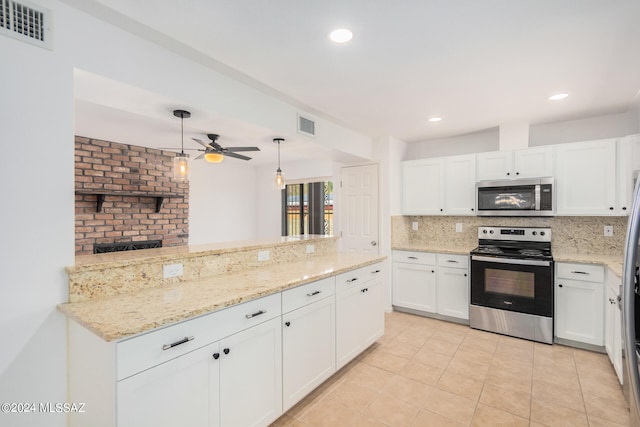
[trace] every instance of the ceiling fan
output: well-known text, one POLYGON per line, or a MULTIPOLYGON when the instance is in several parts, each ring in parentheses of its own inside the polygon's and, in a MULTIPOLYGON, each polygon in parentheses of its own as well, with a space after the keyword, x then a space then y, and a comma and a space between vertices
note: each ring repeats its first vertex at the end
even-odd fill
POLYGON ((214 163, 218 163, 222 161, 225 155, 226 156, 243 160, 249 160, 252 158, 237 153, 237 152, 256 151, 260 151, 259 147, 223 147, 216 142, 220 136, 216 134, 207 134, 207 137, 211 140, 208 142, 204 142, 196 138, 191 138, 205 148, 197 151, 204 151, 202 154, 195 158, 195 160, 203 158, 207 161, 214 163))

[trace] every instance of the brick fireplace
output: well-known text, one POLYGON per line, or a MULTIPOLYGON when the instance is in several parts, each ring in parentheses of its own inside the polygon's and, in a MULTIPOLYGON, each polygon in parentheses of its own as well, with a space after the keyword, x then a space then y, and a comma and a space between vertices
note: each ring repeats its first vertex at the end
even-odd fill
MULTIPOLYGON (((172 172, 174 153, 142 147, 76 136, 75 141, 75 255, 92 254, 95 244, 129 243, 162 240, 162 246, 179 246, 188 244, 189 184, 172 181, 172 172)), ((127 247, 141 246, 130 243, 127 247)))

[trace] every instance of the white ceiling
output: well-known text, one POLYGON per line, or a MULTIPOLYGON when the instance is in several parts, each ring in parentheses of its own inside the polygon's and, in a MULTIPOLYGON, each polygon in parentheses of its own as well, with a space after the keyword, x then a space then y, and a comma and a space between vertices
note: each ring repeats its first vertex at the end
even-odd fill
MULTIPOLYGON (((409 142, 458 135, 516 122, 539 123, 622 112, 637 104, 640 87, 640 0, 334 0, 312 1, 290 0, 182 0, 86 0, 113 9, 216 60, 315 113, 335 119, 370 136, 393 136, 409 142), (355 33, 352 43, 337 45, 328 41, 328 32, 339 27, 348 27, 355 33), (559 92, 569 92, 569 98, 558 102, 548 101, 547 96, 559 92), (440 123, 428 123, 427 118, 436 115, 444 118, 440 123)), ((262 130, 235 123, 228 128, 229 145, 241 145, 246 132, 264 140, 273 136, 262 130)), ((77 123, 98 126, 95 114, 103 114, 106 107, 79 101, 77 123)), ((110 111, 115 119, 120 113, 110 111)))

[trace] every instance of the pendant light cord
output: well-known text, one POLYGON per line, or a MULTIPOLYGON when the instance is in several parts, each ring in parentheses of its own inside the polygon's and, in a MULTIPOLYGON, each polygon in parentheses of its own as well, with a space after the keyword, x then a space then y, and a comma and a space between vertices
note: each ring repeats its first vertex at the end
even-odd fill
POLYGON ((181 154, 184 154, 184 117, 185 116, 181 115, 181 154))
POLYGON ((282 169, 280 167, 280 141, 278 141, 278 170, 282 169))

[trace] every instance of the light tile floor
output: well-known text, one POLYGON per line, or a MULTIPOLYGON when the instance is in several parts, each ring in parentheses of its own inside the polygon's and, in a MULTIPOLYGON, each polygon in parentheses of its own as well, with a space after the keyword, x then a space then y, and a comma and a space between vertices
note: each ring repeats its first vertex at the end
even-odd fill
POLYGON ((386 314, 385 336, 276 421, 272 426, 465 426, 616 426, 629 424, 628 409, 613 370, 606 355, 557 345, 542 344, 472 329, 467 326, 396 312, 386 314))

